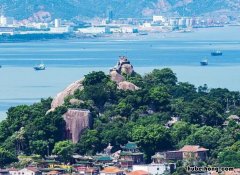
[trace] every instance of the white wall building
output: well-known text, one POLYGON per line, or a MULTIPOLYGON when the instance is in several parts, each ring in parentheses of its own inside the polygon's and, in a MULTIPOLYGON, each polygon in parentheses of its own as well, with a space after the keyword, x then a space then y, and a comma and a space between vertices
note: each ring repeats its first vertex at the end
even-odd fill
POLYGON ((186 27, 186 19, 184 18, 180 18, 178 21, 178 26, 182 27, 186 27))
POLYGON ((61 19, 55 19, 54 22, 54 27, 57 28, 61 27, 61 19))
POLYGON ((170 166, 167 164, 150 164, 148 165, 133 165, 133 171, 140 170, 146 171, 153 175, 160 175, 167 171, 170 172, 170 166))
POLYGON ((68 33, 72 32, 72 28, 68 26, 63 26, 65 27, 61 27, 55 28, 57 27, 51 27, 50 29, 50 33, 57 34, 61 34, 68 33))
POLYGON ((13 25, 14 19, 15 18, 10 17, 6 17, 2 15, 0 18, 0 26, 4 26, 13 25))
POLYGON ((9 171, 10 175, 40 175, 41 174, 36 168, 32 167, 27 167, 29 168, 25 168, 17 171, 9 171))
POLYGON ((178 24, 178 19, 172 18, 169 20, 169 25, 172 26, 177 26, 178 24))
POLYGON ((133 28, 129 26, 123 26, 122 28, 121 26, 122 33, 133 33, 133 28))
POLYGON ((154 23, 159 22, 164 23, 166 20, 164 16, 153 16, 153 22, 156 22, 154 23))
POLYGON ((87 28, 80 28, 79 27, 78 32, 86 34, 100 34, 105 33, 106 29, 106 27, 89 27, 87 28))

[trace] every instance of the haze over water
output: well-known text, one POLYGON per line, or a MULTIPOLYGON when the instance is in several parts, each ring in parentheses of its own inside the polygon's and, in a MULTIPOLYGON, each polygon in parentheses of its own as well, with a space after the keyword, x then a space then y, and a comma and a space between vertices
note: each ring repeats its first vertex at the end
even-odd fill
POLYGON ((116 64, 119 55, 126 55, 130 60, 136 71, 142 74, 149 72, 156 68, 171 67, 177 75, 179 81, 189 82, 198 86, 206 83, 210 88, 217 87, 228 88, 231 90, 240 90, 240 27, 226 27, 224 28, 218 28, 200 29, 192 33, 175 33, 157 34, 145 36, 135 36, 127 37, 72 40, 62 40, 40 41, 20 43, 0 43, 0 63, 3 67, 0 70, 0 120, 5 117, 5 113, 9 107, 24 104, 30 104, 38 101, 42 98, 53 97, 71 83, 79 79, 89 72, 95 70, 102 70, 106 72, 116 64), (37 64, 41 63, 42 60, 48 69, 44 71, 35 72, 32 67, 37 64), (211 57, 210 54, 212 50, 219 50, 223 51, 223 57, 211 57), (209 61, 209 65, 205 67, 200 66, 199 62, 206 57, 209 61))

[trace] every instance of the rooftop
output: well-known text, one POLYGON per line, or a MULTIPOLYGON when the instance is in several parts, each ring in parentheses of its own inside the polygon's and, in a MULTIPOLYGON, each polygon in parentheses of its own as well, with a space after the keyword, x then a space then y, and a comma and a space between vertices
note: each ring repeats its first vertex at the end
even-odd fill
POLYGON ((138 147, 136 143, 134 142, 128 142, 127 144, 123 146, 123 148, 128 149, 137 149, 138 147))
POLYGON ((112 161, 113 159, 109 156, 101 156, 95 159, 98 161, 112 161))
POLYGON ((117 167, 111 166, 109 167, 104 168, 101 172, 104 173, 113 173, 124 172, 117 167))
POLYGON ((179 150, 179 151, 184 152, 197 152, 204 151, 208 151, 208 149, 201 147, 198 145, 185 145, 184 147, 179 150))
POLYGON ((150 174, 146 171, 142 170, 135 170, 137 171, 133 171, 126 175, 148 175, 150 174))

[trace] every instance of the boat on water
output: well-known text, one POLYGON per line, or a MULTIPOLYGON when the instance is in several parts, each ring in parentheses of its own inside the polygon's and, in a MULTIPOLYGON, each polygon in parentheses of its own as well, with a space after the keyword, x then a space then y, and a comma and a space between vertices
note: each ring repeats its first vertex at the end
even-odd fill
POLYGON ((207 66, 208 65, 208 61, 209 60, 205 59, 200 62, 201 66, 207 66))
POLYGON ((38 71, 41 70, 45 70, 45 65, 44 64, 40 64, 38 65, 33 67, 34 69, 38 71))
POLYGON ((211 55, 214 56, 222 56, 224 54, 219 50, 211 52, 211 55))
POLYGON ((2 68, 2 65, 0 65, 0 68, 2 68))

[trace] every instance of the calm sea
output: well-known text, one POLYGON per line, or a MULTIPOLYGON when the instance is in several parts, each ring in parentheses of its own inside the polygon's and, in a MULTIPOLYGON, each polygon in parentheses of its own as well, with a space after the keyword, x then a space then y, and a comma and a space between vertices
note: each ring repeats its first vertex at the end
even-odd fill
POLYGON ((119 55, 124 55, 128 56, 136 71, 142 74, 149 72, 155 68, 169 67, 173 69, 180 81, 187 81, 198 86, 206 83, 210 87, 224 87, 234 90, 240 90, 240 27, 226 27, 222 28, 200 29, 190 33, 174 33, 157 34, 145 36, 136 36, 109 38, 90 39, 78 40, 62 40, 42 41, 19 43, 0 43, 0 65, 4 66, 0 70, 0 120, 4 118, 9 107, 21 104, 30 104, 39 101, 40 98, 46 98, 50 96, 54 96, 72 82, 79 79, 90 71, 101 70, 108 72, 109 68, 115 65, 119 55), (47 66, 47 70, 37 72, 33 70, 33 66, 42 62, 47 66), (219 50, 223 51, 223 56, 219 57, 210 57, 211 50, 219 50), (198 62, 207 57, 209 61, 209 66, 201 67, 198 62))

